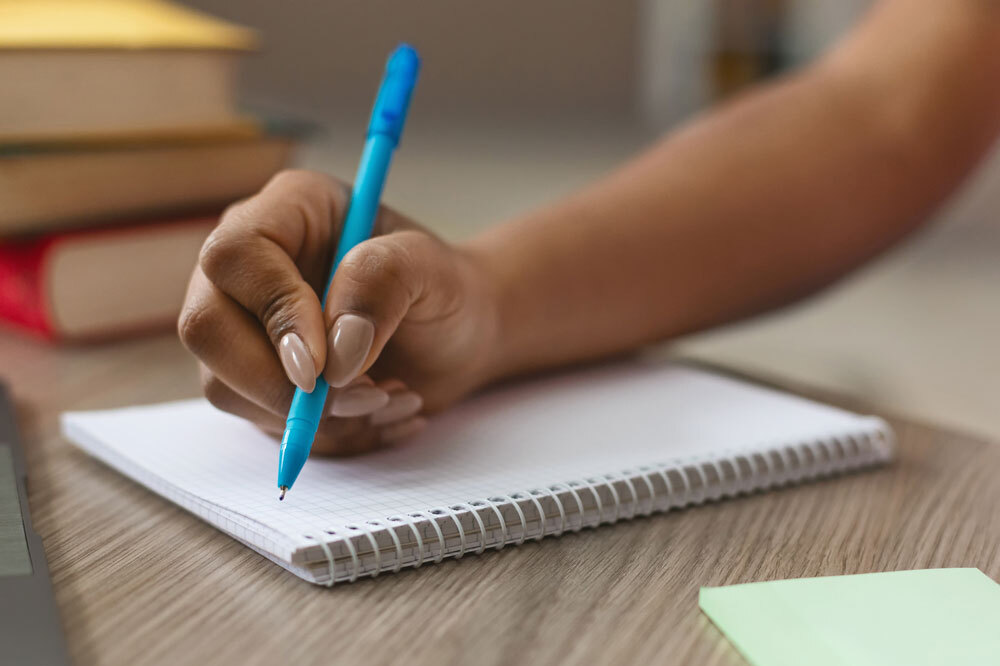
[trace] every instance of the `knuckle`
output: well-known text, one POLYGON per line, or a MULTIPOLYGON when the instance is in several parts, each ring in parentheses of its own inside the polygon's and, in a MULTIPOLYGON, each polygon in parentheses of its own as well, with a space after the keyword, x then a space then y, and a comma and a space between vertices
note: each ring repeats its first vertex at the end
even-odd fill
POLYGON ((329 176, 312 170, 291 168, 281 170, 273 176, 265 187, 277 187, 299 189, 311 189, 319 187, 325 188, 329 186, 331 179, 329 176))
POLYGON ((205 397, 208 402, 218 409, 225 411, 232 411, 233 403, 232 397, 233 395, 232 390, 216 376, 210 372, 204 372, 201 380, 202 390, 205 397))
POLYGON ((276 173, 264 188, 279 190, 283 197, 296 202, 300 207, 314 215, 322 213, 330 207, 331 203, 343 204, 345 200, 345 188, 339 181, 328 175, 320 172, 301 169, 287 169, 276 173))
POLYGON ((286 415, 290 407, 295 388, 290 381, 285 380, 280 382, 268 382, 266 385, 256 389, 254 401, 273 413, 281 415, 286 415))
POLYGON ((203 351, 212 334, 214 328, 213 315, 209 307, 202 303, 192 303, 185 305, 178 318, 177 327, 178 335, 181 341, 188 350, 197 356, 203 351))
POLYGON ((221 217, 220 222, 203 243, 198 256, 198 264, 208 279, 217 284, 228 272, 242 272, 244 264, 248 263, 259 249, 259 234, 253 222, 260 216, 255 200, 253 198, 230 205, 221 217))
POLYGON ((353 281, 365 285, 402 286, 409 289, 407 277, 411 272, 409 269, 411 264, 409 248, 388 236, 383 236, 358 246, 344 257, 343 262, 346 276, 353 281))
POLYGON ((208 279, 214 282, 218 280, 219 276, 224 274, 227 269, 236 259, 237 245, 225 234, 219 229, 215 229, 205 241, 199 253, 198 264, 208 279))
POLYGON ((298 301, 296 294, 279 286, 271 288, 262 298, 260 310, 257 314, 269 337, 277 344, 283 334, 294 327, 296 309, 298 301))

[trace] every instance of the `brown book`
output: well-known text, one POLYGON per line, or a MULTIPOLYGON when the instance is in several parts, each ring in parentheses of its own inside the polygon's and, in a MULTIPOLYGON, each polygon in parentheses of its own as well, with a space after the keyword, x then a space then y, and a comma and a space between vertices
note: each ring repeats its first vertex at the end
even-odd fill
POLYGON ((0 236, 87 225, 121 217, 186 212, 225 205, 257 191, 276 172, 287 164, 292 145, 289 138, 267 136, 258 138, 170 142, 143 144, 113 144, 64 150, 18 149, 0 157, 0 236))

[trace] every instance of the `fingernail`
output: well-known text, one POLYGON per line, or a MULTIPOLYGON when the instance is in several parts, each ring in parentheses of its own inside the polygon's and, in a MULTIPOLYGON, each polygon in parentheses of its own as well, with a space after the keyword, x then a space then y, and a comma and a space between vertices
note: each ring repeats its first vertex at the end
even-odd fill
POLYGON ((371 414, 371 425, 383 425, 403 420, 416 414, 422 408, 422 399, 420 395, 412 391, 406 391, 392 394, 391 393, 389 403, 371 414))
POLYGON ((315 387, 316 374, 313 360, 301 338, 295 332, 289 332, 282 337, 279 344, 279 355, 286 374, 292 383, 304 391, 311 392, 315 387))
POLYGON ((329 335, 328 342, 329 351, 324 374, 329 384, 334 387, 341 387, 352 381, 360 371, 369 352, 374 338, 374 326, 372 322, 360 316, 352 314, 344 314, 337 319, 329 335))
POLYGON ((380 436, 381 441, 386 443, 396 441, 410 437, 414 435, 426 426, 427 420, 423 417, 417 416, 404 421, 387 426, 381 431, 380 436))
POLYGON ((389 394, 374 386, 360 385, 340 392, 334 397, 330 411, 331 416, 344 417, 351 417, 362 416, 373 412, 387 405, 390 400, 389 394))

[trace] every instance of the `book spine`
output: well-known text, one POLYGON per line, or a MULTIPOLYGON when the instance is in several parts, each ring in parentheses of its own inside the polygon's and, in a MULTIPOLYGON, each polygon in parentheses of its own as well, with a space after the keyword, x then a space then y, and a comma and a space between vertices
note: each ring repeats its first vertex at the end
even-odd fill
POLYGON ((775 445, 748 451, 732 451, 714 458, 677 460, 552 485, 469 502, 328 529, 304 537, 317 545, 305 556, 317 583, 328 585, 409 567, 485 551, 592 527, 807 480, 882 463, 892 459, 894 444, 891 428, 882 420, 871 416, 862 432, 837 434, 795 445, 775 445))
POLYGON ((48 312, 44 275, 45 271, 46 256, 51 245, 51 239, 16 241, 0 242, 0 319, 50 339, 54 332, 48 312))

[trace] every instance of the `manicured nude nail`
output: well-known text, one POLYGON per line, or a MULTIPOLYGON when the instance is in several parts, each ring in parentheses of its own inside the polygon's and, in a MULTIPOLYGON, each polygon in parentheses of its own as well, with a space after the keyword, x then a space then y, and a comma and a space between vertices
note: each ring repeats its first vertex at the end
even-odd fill
POLYGON ((426 426, 426 418, 418 416, 396 423, 384 427, 380 434, 381 441, 385 443, 398 441, 412 436, 421 430, 426 426))
POLYGON ((360 371, 369 353, 374 337, 374 326, 372 322, 360 316, 352 314, 344 314, 337 319, 329 334, 327 363, 324 373, 328 383, 334 387, 344 386, 354 379, 360 371))
POLYGON ((334 396, 330 412, 331 416, 342 417, 355 417, 369 414, 387 405, 390 400, 390 395, 378 387, 361 384, 341 391, 334 396))
POLYGON ((371 424, 378 426, 398 422, 413 416, 418 413, 422 406, 422 399, 420 395, 412 391, 406 391, 390 394, 390 399, 387 405, 372 413, 371 424))
POLYGON ((289 332, 282 337, 279 344, 279 355, 286 374, 293 384, 305 391, 310 392, 314 389, 316 377, 314 362, 302 339, 295 332, 289 332))

